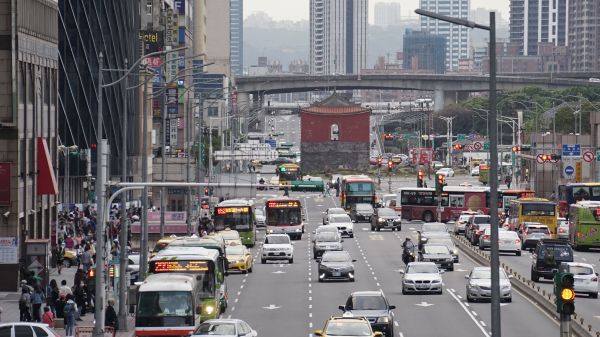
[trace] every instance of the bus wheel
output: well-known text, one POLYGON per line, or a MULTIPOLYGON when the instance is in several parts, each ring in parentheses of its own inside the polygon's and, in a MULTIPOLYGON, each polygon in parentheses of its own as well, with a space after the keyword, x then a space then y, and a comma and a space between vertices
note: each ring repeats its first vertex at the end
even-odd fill
POLYGON ((423 221, 426 222, 432 222, 433 220, 433 214, 429 211, 428 211, 423 214, 423 221))

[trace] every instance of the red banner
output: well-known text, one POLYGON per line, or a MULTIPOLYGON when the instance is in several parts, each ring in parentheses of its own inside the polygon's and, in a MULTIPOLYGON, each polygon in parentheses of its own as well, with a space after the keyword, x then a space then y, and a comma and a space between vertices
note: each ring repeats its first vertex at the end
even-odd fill
POLYGON ((0 163, 0 205, 5 206, 10 206, 11 197, 10 193, 11 189, 11 163, 0 163))

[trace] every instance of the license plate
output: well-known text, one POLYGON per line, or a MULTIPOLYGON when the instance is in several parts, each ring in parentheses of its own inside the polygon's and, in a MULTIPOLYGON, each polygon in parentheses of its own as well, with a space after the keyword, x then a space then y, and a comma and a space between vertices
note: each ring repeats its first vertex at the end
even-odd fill
POLYGON ((342 276, 341 275, 341 273, 339 272, 333 272, 333 276, 336 277, 342 276))
POLYGON ((427 289, 428 287, 428 285, 424 284, 419 284, 421 285, 417 285, 417 289, 427 289))
POLYGON ((509 240, 503 240, 502 242, 505 244, 509 244, 513 241, 509 240))

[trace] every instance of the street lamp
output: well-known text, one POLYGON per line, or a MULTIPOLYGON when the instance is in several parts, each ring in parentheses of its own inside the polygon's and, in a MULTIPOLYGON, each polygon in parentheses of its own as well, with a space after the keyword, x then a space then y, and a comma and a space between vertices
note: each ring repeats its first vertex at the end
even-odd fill
MULTIPOLYGON (((489 26, 482 25, 468 20, 441 15, 436 13, 420 9, 414 10, 417 14, 467 27, 481 29, 489 31, 489 103, 489 113, 488 124, 490 131, 490 169, 489 173, 490 195, 490 205, 497 205, 498 197, 498 181, 497 177, 498 165, 498 149, 497 144, 498 138, 496 124, 497 115, 496 106, 496 43, 495 12, 489 12, 489 26)), ((498 213, 495 209, 490 211, 491 219, 491 308, 492 334, 496 337, 501 337, 501 320, 499 278, 499 274, 498 227, 498 213)))

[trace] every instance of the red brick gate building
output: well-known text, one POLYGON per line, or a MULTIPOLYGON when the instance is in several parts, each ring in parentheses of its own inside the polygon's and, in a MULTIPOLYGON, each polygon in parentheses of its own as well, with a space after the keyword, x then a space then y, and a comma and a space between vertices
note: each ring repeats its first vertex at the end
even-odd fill
POLYGON ((370 143, 370 118, 371 110, 345 100, 342 96, 334 94, 328 98, 309 107, 300 110, 301 124, 301 168, 303 172, 320 171, 328 169, 346 168, 357 169, 368 169, 369 165, 370 143))

